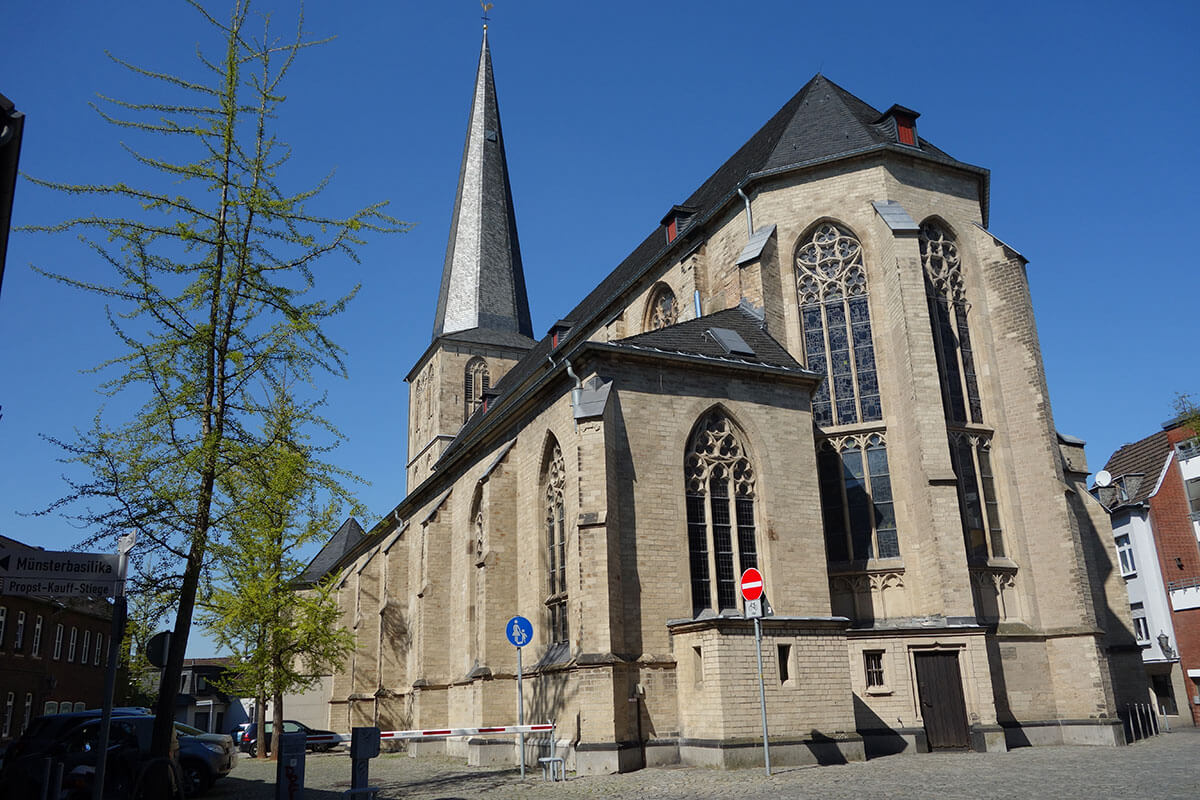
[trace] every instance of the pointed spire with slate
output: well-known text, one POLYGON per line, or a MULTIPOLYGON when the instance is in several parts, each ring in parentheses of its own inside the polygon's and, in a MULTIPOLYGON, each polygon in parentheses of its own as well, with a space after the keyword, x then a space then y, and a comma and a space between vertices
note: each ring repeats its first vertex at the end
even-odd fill
POLYGON ((532 330, 488 42, 485 28, 462 162, 432 337, 474 329, 518 334, 532 339, 532 330))

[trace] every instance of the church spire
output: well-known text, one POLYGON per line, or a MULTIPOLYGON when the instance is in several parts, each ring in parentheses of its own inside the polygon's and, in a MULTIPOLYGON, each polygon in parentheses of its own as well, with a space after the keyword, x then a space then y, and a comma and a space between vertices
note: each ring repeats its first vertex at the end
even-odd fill
POLYGON ((432 337, 472 329, 517 333, 532 339, 532 331, 490 55, 485 27, 462 162, 432 337))

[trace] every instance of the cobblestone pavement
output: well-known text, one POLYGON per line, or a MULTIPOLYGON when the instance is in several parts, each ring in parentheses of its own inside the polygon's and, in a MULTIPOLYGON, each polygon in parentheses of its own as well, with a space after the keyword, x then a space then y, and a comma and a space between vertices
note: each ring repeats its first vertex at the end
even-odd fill
MULTIPOLYGON (((1055 800, 1133 798, 1140 800, 1197 800, 1200 796, 1200 730, 1184 729, 1124 748, 1062 747, 1023 748, 1007 753, 947 753, 879 758, 867 762, 825 767, 781 767, 769 778, 762 769, 723 770, 687 767, 655 768, 622 775, 569 777, 565 783, 543 783, 536 767, 523 783, 515 769, 471 768, 459 760, 390 754, 371 761, 371 784, 382 788, 382 798, 412 798, 416 800, 456 800, 472 798, 520 798, 567 800, 598 797, 633 800, 766 800, 770 798, 820 798, 826 800, 929 798, 960 800, 1051 798, 1055 800)), ((274 764, 242 759, 232 774, 215 785, 204 800, 264 800, 274 797, 274 764)), ((350 760, 345 754, 310 755, 306 765, 306 800, 336 800, 349 786, 350 760)))

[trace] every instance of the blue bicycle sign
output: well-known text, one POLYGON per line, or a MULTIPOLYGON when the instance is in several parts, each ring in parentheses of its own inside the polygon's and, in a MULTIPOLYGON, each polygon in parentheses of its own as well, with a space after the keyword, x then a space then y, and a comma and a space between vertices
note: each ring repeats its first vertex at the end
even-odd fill
POLYGON ((511 618, 506 624, 506 635, 510 643, 519 648, 528 645, 532 639, 532 625, 530 621, 522 616, 517 615, 511 618))

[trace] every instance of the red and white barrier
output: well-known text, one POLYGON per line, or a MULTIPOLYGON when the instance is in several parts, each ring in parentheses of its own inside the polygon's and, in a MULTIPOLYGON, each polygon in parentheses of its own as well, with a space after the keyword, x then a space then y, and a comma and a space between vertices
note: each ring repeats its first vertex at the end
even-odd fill
MULTIPOLYGON (((426 729, 395 731, 381 731, 380 736, 381 741, 436 737, 440 738, 509 733, 552 733, 556 727, 552 722, 544 724, 495 726, 487 727, 426 729)), ((332 734, 330 735, 311 735, 307 737, 307 744, 327 744, 351 741, 351 734, 332 734)))

